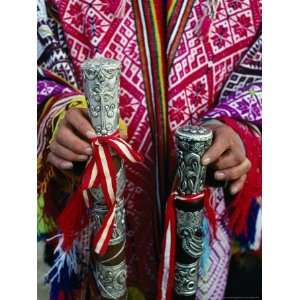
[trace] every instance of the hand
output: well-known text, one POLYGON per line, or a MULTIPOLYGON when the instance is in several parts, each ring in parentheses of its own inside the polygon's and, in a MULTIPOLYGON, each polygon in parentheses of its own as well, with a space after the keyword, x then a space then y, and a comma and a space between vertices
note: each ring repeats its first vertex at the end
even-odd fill
POLYGON ((65 114, 64 118, 59 125, 56 135, 54 139, 50 145, 50 152, 47 160, 59 169, 64 170, 73 168, 73 162, 77 161, 80 162, 86 161, 92 153, 92 149, 89 143, 89 139, 96 136, 96 134, 88 118, 87 109, 70 108, 65 114))
POLYGON ((202 165, 211 165, 215 169, 214 176, 216 180, 225 181, 230 181, 230 190, 231 194, 235 194, 242 189, 247 177, 247 173, 251 167, 251 163, 247 158, 243 144, 238 134, 230 127, 220 122, 216 124, 204 124, 202 125, 213 130, 214 138, 213 143, 203 156, 202 161, 202 165))

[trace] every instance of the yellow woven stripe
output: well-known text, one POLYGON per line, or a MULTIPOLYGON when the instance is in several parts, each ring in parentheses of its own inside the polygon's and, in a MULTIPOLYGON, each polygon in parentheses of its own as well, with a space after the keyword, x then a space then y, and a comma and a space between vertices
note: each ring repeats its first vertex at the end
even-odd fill
MULTIPOLYGON (((65 107, 63 107, 53 116, 52 123, 52 136, 50 142, 49 140, 49 144, 51 143, 58 129, 59 125, 61 121, 64 117, 66 112, 65 107)), ((72 99, 68 105, 68 108, 87 108, 87 103, 85 97, 82 95, 78 95, 73 97, 72 98, 72 99)))
POLYGON ((170 8, 168 12, 167 13, 167 22, 169 22, 175 8, 176 2, 176 0, 173 0, 170 6, 170 8))
POLYGON ((167 135, 167 128, 166 123, 165 125, 167 119, 166 110, 165 86, 165 78, 163 72, 162 56, 160 54, 162 53, 161 44, 161 38, 159 35, 159 33, 157 21, 157 17, 155 7, 153 1, 150 1, 150 4, 153 15, 153 18, 152 18, 154 26, 154 31, 157 48, 157 52, 158 70, 160 80, 159 81, 161 93, 161 104, 163 119, 164 124, 163 129, 164 139, 166 139, 167 135))

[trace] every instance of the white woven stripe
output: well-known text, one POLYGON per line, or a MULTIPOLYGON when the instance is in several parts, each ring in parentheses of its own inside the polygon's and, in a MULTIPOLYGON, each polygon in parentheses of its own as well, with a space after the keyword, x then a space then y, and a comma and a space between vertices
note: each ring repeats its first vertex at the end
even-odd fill
POLYGON ((255 238, 254 243, 251 248, 254 250, 258 250, 259 249, 261 244, 262 226, 262 212, 261 208, 260 208, 258 213, 256 221, 255 234, 255 238))
POLYGON ((178 29, 179 26, 182 20, 183 15, 185 11, 186 5, 187 7, 188 0, 185 0, 181 7, 181 10, 177 19, 177 21, 175 25, 169 40, 167 48, 167 54, 169 54, 170 49, 174 39, 177 33, 178 29))
POLYGON ((97 167, 96 163, 94 163, 91 174, 91 176, 89 184, 89 188, 91 188, 93 185, 97 175, 98 171, 97 172, 97 167))
POLYGON ((123 142, 115 140, 111 141, 119 147, 117 148, 121 148, 120 149, 126 156, 130 161, 134 163, 137 162, 133 156, 132 155, 128 148, 128 146, 123 144, 123 142))
POLYGON ((166 234, 166 242, 164 252, 164 264, 163 269, 162 284, 161 288, 162 292, 162 298, 160 299, 165 300, 166 298, 167 286, 169 277, 170 263, 171 242, 171 226, 170 221, 169 223, 166 234))
POLYGON ((115 196, 112 187, 112 183, 111 174, 110 174, 108 165, 105 153, 104 152, 102 145, 99 145, 98 148, 99 153, 102 165, 103 165, 103 169, 108 193, 112 203, 116 202, 115 201, 115 196))
POLYGON ((89 198, 86 190, 83 190, 83 195, 84 201, 86 205, 87 208, 89 208, 89 198))
POLYGON ((96 245, 95 250, 96 253, 100 253, 100 252, 102 248, 103 244, 107 237, 109 229, 111 225, 114 220, 116 205, 113 206, 113 211, 111 215, 101 236, 99 240, 96 245))
POLYGON ((151 98, 154 109, 155 107, 155 103, 154 98, 155 100, 154 94, 154 90, 152 73, 151 66, 152 65, 151 61, 150 48, 148 40, 148 36, 145 19, 143 6, 142 2, 144 2, 142 0, 138 0, 140 14, 141 18, 143 33, 143 40, 145 48, 147 59, 149 63, 147 65, 148 69, 149 77, 150 84, 152 97, 151 98))

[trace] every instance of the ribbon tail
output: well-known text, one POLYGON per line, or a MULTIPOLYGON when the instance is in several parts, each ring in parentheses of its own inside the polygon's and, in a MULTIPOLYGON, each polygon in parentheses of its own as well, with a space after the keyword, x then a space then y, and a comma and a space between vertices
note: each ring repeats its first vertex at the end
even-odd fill
POLYGON ((66 251, 72 248, 72 245, 77 233, 81 231, 88 222, 88 215, 87 217, 85 202, 83 199, 82 189, 78 188, 75 192, 70 198, 66 206, 60 215, 58 221, 59 227, 63 234, 63 243, 62 248, 66 251))
POLYGON ((161 258, 160 262, 158 280, 158 292, 156 300, 163 300, 161 299, 171 300, 174 281, 175 271, 175 267, 176 233, 176 218, 175 214, 174 203, 175 195, 172 193, 168 200, 166 209, 166 213, 164 235, 161 258))
POLYGON ((109 245, 109 242, 112 236, 113 229, 115 217, 116 204, 114 204, 106 215, 100 228, 96 234, 95 235, 93 241, 94 251, 101 256, 105 254, 109 245))
MULTIPOLYGON (((107 145, 102 145, 100 144, 95 152, 95 159, 98 171, 97 179, 99 177, 102 190, 107 207, 111 208, 113 204, 116 200, 116 184, 117 186, 116 177, 116 172, 109 149, 107 145)), ((92 187, 98 187, 97 185, 92 187)))
POLYGON ((119 156, 126 160, 131 162, 132 163, 136 163, 141 162, 143 161, 143 157, 137 152, 132 148, 132 146, 122 139, 120 138, 115 138, 110 141, 110 146, 116 151, 119 156))

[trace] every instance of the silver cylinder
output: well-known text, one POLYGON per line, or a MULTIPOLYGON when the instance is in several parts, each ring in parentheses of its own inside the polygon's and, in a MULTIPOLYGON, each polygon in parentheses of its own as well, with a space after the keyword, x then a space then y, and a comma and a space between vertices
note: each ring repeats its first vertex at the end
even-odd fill
POLYGON ((179 185, 178 189, 179 193, 185 195, 189 195, 196 194, 202 191, 204 188, 206 172, 206 166, 202 166, 201 160, 205 151, 208 149, 212 142, 213 135, 211 130, 207 128, 198 126, 193 126, 189 125, 178 128, 175 133, 175 137, 177 152, 177 173, 179 180, 179 185))
POLYGON ((90 119, 97 134, 100 135, 110 135, 118 129, 119 119, 119 99, 120 81, 121 63, 117 60, 101 57, 87 60, 81 65, 81 69, 83 76, 83 84, 86 97, 88 103, 90 119))
MULTIPOLYGON (((192 296, 196 293, 199 267, 199 259, 203 251, 203 234, 201 227, 203 217, 203 203, 197 203, 195 207, 187 203, 183 200, 176 200, 176 227, 177 241, 174 290, 179 297, 188 297, 192 296)), ((188 125, 177 129, 175 133, 176 148, 177 154, 177 174, 178 182, 177 191, 179 195, 183 196, 188 195, 190 196, 199 194, 204 190, 206 173, 206 166, 202 165, 201 161, 204 154, 211 144, 213 135, 211 130, 203 127, 193 126, 188 125)))
MULTIPOLYGON (((89 115, 93 126, 98 136, 103 136, 110 135, 117 131, 119 127, 119 101, 120 81, 121 63, 113 59, 101 57, 87 60, 81 65, 81 69, 83 76, 83 84, 88 106, 89 115)), ((125 214, 123 194, 126 180, 123 161, 117 175, 117 204, 112 237, 108 246, 116 246, 121 245, 118 253, 104 260, 94 259, 92 268, 94 277, 102 297, 109 299, 116 299, 126 295, 127 291, 126 282, 127 274, 127 270, 123 253, 126 239, 125 214)), ((90 189, 93 198, 93 202, 90 214, 93 221, 95 232, 99 229, 108 210, 106 206, 101 188, 90 189)))

